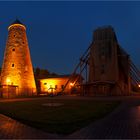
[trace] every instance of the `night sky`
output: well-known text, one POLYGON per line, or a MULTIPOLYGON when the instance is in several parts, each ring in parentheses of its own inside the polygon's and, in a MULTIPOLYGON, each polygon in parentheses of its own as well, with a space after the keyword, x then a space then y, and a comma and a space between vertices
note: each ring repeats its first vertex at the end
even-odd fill
POLYGON ((51 1, 53 2, 45 1, 29 1, 22 2, 18 1, 4 2, 0 1, 0 66, 2 66, 3 57, 8 33, 7 29, 10 24, 17 18, 27 27, 27 35, 33 66, 42 68, 47 69, 51 72, 54 72, 60 74, 68 74, 72 72, 80 57, 88 47, 91 42, 93 37, 92 35, 94 30, 98 27, 106 25, 110 25, 114 28, 120 45, 130 54, 131 58, 136 65, 140 68, 140 9, 140 1, 132 2, 133 1, 125 2, 120 1, 116 2, 111 1, 107 2, 83 1, 60 1, 51 1))

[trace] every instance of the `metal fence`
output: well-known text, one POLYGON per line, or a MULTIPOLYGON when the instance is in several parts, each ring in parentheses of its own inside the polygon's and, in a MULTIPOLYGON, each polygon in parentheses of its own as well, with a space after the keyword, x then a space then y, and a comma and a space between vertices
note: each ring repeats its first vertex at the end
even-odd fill
POLYGON ((36 89, 34 88, 20 88, 16 86, 3 86, 5 87, 0 87, 0 97, 3 98, 8 98, 23 97, 33 96, 37 95, 36 89))

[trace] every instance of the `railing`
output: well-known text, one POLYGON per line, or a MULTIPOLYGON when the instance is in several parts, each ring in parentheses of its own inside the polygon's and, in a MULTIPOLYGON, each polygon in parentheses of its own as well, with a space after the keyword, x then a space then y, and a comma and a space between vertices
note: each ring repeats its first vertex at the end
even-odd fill
POLYGON ((6 87, 1 87, 0 90, 0 97, 5 98, 9 98, 24 97, 33 96, 37 95, 36 90, 37 89, 31 88, 25 88, 27 89, 23 88, 16 87, 12 86, 14 87, 10 86, 4 86, 6 87))

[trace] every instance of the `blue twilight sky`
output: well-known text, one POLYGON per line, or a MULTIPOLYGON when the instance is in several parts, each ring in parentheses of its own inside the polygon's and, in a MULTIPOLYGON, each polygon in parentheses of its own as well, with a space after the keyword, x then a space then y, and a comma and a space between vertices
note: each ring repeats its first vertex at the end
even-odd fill
POLYGON ((131 2, 133 1, 126 2, 116 1, 117 2, 109 1, 98 1, 100 2, 92 1, 41 1, 22 1, 24 2, 16 1, 11 1, 2 2, 1 0, 0 5, 0 67, 2 64, 3 58, 6 41, 8 32, 7 27, 17 18, 26 25, 27 29, 27 34, 30 50, 33 66, 47 69, 52 72, 55 72, 59 74, 67 74, 72 72, 75 66, 78 62, 79 58, 88 47, 92 40, 92 36, 93 32, 97 27, 105 25, 111 25, 114 27, 119 43, 130 55, 134 63, 140 68, 140 5, 140 1, 131 2))

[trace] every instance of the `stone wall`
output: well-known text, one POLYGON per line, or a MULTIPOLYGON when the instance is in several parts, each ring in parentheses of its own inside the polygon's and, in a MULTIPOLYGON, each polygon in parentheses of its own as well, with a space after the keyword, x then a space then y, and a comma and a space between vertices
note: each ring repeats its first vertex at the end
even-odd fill
POLYGON ((32 89, 33 87, 34 91, 33 91, 36 95, 36 88, 34 76, 33 71, 32 64, 30 56, 30 52, 29 50, 28 43, 26 35, 26 28, 24 25, 20 24, 12 24, 8 29, 8 38, 6 44, 6 48, 5 50, 3 63, 2 67, 1 80, 1 84, 4 85, 12 85, 17 86, 20 90, 18 94, 23 94, 27 89, 31 88, 32 89))

